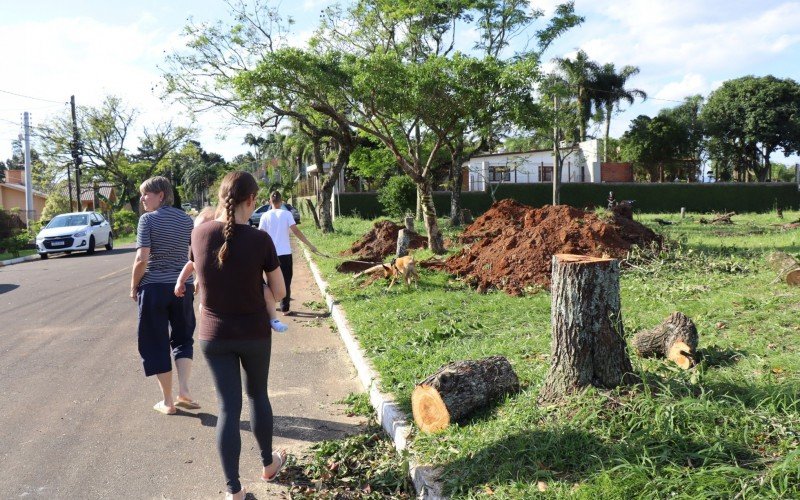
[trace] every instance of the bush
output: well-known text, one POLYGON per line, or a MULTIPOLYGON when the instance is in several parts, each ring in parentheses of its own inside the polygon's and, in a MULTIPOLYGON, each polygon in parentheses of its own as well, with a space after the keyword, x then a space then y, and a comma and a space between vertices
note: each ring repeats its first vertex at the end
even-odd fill
POLYGON ((407 175, 398 175, 390 178, 382 189, 378 193, 378 200, 387 215, 395 217, 402 217, 409 211, 413 212, 416 207, 416 187, 413 181, 407 175))
POLYGON ((6 252, 11 253, 14 258, 19 257, 20 251, 26 248, 29 244, 31 240, 30 234, 27 230, 23 230, 0 241, 0 252, 6 252))
POLYGON ((68 197, 64 194, 58 191, 50 194, 47 199, 40 218, 41 221, 48 221, 57 215, 64 213, 68 213, 72 211, 68 197))
POLYGON ((133 234, 136 232, 138 221, 138 216, 132 211, 127 209, 123 209, 113 213, 112 231, 115 237, 133 234))
POLYGON ((9 211, 0 209, 0 240, 4 240, 6 238, 14 236, 18 231, 24 229, 25 225, 21 218, 19 217, 17 208, 9 211))

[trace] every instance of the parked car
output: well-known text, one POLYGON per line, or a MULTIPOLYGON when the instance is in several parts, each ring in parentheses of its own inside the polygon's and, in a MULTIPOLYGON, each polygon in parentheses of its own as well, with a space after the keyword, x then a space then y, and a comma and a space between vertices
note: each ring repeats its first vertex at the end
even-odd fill
POLYGON ((187 203, 182 203, 181 206, 183 210, 188 212, 194 208, 191 203, 185 202, 187 203))
MULTIPOLYGON (((264 212, 268 211, 272 205, 269 204, 258 207, 250 217, 249 222, 251 226, 257 227, 264 212)), ((291 212, 292 215, 296 224, 300 224, 300 214, 298 210, 291 205, 285 202, 282 204, 282 208, 291 212)))
POLYGON ((107 250, 113 250, 113 236, 110 224, 101 214, 94 212, 75 212, 57 215, 39 232, 36 238, 37 251, 41 259, 47 259, 50 253, 65 253, 69 254, 74 251, 85 251, 89 254, 93 254, 97 245, 104 245, 107 250))

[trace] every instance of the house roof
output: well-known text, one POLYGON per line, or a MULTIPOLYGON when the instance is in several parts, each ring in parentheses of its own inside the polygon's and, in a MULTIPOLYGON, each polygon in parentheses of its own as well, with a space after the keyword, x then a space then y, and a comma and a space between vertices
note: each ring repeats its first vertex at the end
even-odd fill
POLYGON ((499 152, 492 153, 488 153, 477 155, 472 156, 471 158, 480 158, 498 156, 503 156, 522 155, 534 153, 548 152, 552 152, 552 149, 533 149, 535 150, 521 151, 499 152))
MULTIPOLYGON (((14 190, 18 191, 25 192, 25 186, 20 184, 12 183, 0 183, 0 187, 5 187, 14 190)), ((40 197, 47 198, 48 195, 36 190, 32 190, 32 194, 40 197)))
MULTIPOLYGON (((103 196, 110 199, 112 194, 116 195, 115 185, 110 182, 103 181, 98 183, 98 192, 103 196)), ((94 194, 93 185, 81 185, 81 201, 94 201, 94 194)), ((69 191, 68 187, 62 187, 62 193, 65 197, 69 195, 69 191)))

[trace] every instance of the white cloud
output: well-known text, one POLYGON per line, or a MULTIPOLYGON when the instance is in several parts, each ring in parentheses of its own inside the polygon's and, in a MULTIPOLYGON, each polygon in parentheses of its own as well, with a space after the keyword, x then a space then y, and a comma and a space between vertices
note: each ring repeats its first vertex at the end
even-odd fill
POLYGON ((705 95, 712 89, 704 76, 699 74, 691 73, 686 75, 679 81, 674 81, 666 84, 652 97, 662 100, 681 100, 685 97, 698 94, 705 95))

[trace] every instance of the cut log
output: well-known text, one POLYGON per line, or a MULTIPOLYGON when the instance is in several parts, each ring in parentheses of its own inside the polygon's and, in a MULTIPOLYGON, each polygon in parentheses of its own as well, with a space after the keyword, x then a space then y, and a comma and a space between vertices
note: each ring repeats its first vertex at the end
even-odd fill
POLYGON ((733 221, 731 219, 732 216, 736 215, 736 212, 731 212, 718 215, 708 223, 713 224, 733 224, 733 221))
POLYGON ((442 367, 435 373, 418 384, 412 394, 412 410, 415 422, 424 433, 436 432, 447 428, 451 423, 460 421, 504 395, 519 392, 519 380, 508 360, 502 356, 493 356, 477 360, 467 360, 450 363, 442 367))
POLYGON ((767 256, 767 261, 769 266, 778 273, 778 276, 781 281, 785 281, 788 285, 796 286, 800 285, 800 262, 790 255, 784 252, 773 252, 767 256))
POLYGON ((679 312, 673 312, 664 322, 652 329, 638 332, 632 340, 632 345, 640 357, 666 357, 685 370, 695 365, 695 354, 699 339, 696 327, 690 318, 679 312))
POLYGON ((419 237, 419 235, 411 229, 405 228, 398 231, 396 250, 396 257, 402 257, 408 255, 411 244, 414 237, 419 237))
POLYGON ((612 388, 622 384, 634 384, 638 379, 632 372, 632 366, 626 351, 620 305, 619 264, 616 259, 600 258, 566 254, 555 254, 552 261, 551 310, 552 335, 551 346, 551 365, 540 394, 540 402, 553 402, 589 386, 612 388))

